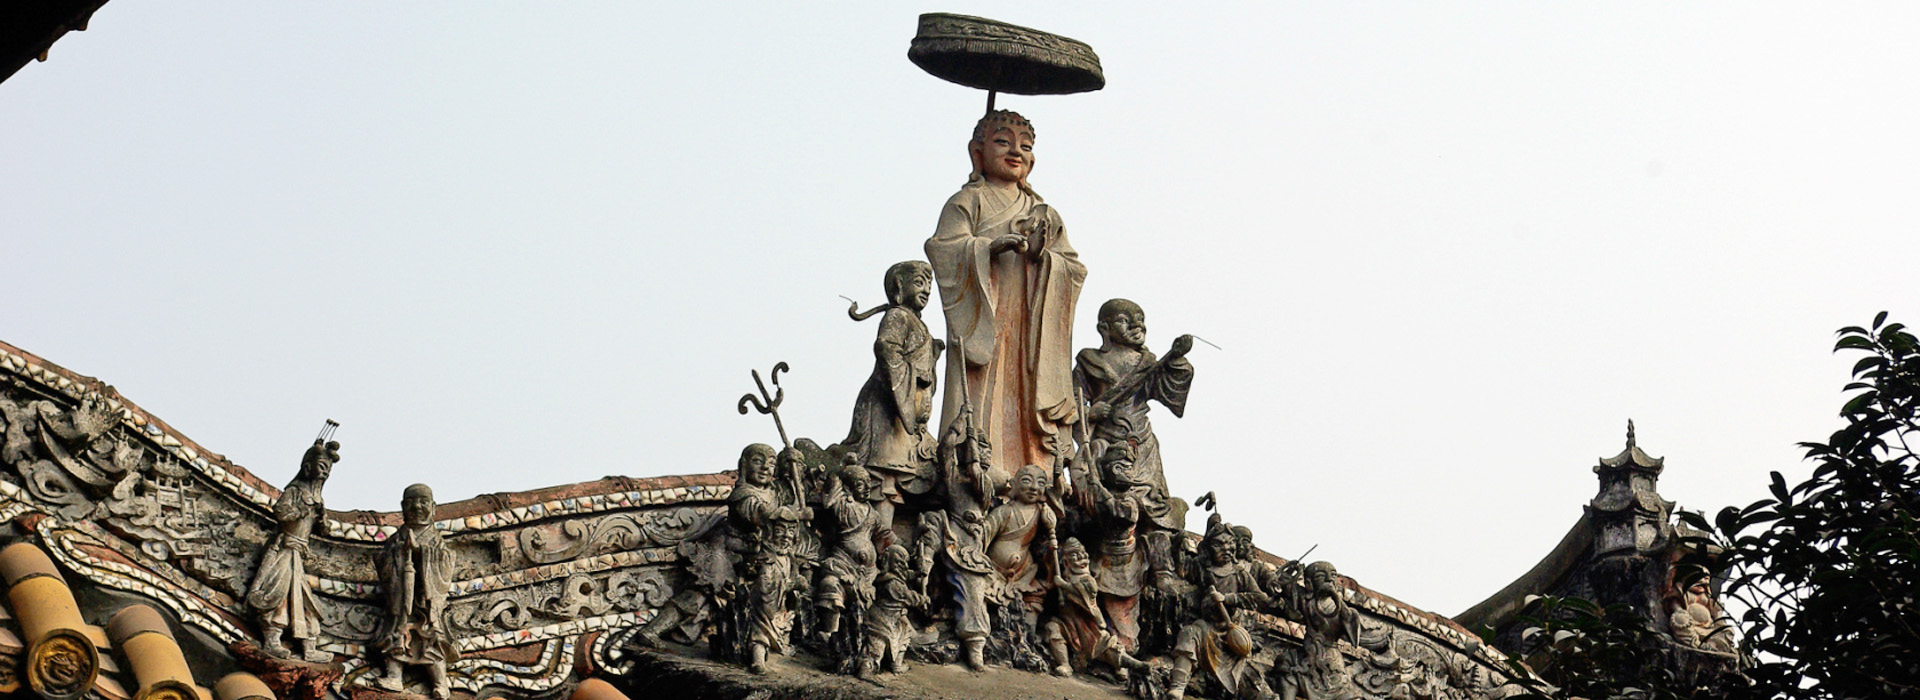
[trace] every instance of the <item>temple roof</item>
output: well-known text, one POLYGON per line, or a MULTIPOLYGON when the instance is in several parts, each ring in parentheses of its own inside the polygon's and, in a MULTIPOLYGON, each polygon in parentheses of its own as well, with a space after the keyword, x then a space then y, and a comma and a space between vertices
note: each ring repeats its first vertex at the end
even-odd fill
POLYGON ((0 3, 0 83, 9 78, 34 59, 47 60, 53 43, 70 31, 85 31, 92 14, 108 0, 10 0, 0 3))

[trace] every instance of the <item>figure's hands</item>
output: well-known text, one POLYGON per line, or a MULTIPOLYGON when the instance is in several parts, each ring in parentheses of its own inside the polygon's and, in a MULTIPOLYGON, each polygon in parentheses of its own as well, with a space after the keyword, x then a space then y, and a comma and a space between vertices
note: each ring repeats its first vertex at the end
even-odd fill
POLYGON ((990 243, 989 250, 990 254, 997 254, 1011 250, 1026 253, 1027 237, 1016 234, 1006 234, 996 238, 990 243))
POLYGON ((1169 361, 1181 358, 1190 352, 1193 346, 1194 338, 1191 334, 1185 334, 1176 338, 1163 361, 1169 361))
POLYGON ((1089 420, 1095 422, 1105 421, 1110 416, 1112 411, 1112 407, 1109 403, 1102 401, 1098 401, 1093 403, 1089 410, 1089 420))
POLYGON ((305 556, 309 554, 309 546, 307 542, 304 538, 293 538, 291 537, 284 540, 285 547, 305 556))
POLYGON ((933 353, 936 357, 942 354, 946 348, 946 344, 944 340, 940 339, 934 339, 930 342, 932 343, 933 353))

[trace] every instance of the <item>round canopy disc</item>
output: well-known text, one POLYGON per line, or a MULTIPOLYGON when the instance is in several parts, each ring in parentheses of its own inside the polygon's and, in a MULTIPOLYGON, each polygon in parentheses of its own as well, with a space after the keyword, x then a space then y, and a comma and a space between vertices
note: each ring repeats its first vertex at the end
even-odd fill
POLYGON ((968 87, 1023 95, 1067 94, 1103 89, 1105 81, 1098 57, 1089 45, 1069 38, 993 20, 956 14, 931 13, 920 15, 917 34, 911 43, 908 54, 911 61, 932 75, 968 87))

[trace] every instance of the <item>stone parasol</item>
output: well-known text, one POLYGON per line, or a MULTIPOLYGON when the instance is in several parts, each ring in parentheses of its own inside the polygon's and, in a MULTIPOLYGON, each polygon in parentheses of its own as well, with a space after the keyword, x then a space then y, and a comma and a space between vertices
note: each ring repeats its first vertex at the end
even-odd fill
POLYGON ((908 58, 932 75, 957 84, 989 91, 988 110, 993 108, 994 95, 999 92, 1030 95, 1067 94, 1103 89, 1105 80, 1098 57, 1088 44, 1050 33, 988 19, 954 14, 931 13, 920 15, 918 31, 909 48, 908 58))

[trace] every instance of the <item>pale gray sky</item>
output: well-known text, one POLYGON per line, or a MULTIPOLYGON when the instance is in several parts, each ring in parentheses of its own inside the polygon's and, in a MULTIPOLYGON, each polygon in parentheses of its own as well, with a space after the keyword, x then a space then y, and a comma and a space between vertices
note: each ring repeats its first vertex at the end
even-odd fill
POLYGON ((327 492, 332 507, 392 510, 405 483, 427 481, 447 500, 597 478, 722 471, 747 441, 777 441, 768 419, 733 412, 752 370, 788 360, 786 425, 826 443, 844 436, 853 397, 870 369, 874 322, 848 322, 838 293, 876 304, 886 265, 918 256, 941 204, 967 175, 964 143, 985 95, 929 77, 904 58, 919 11, 962 11, 1087 40, 1105 63, 1107 90, 1065 97, 1002 97, 1038 126, 1036 188, 1060 211, 1089 270, 1076 339, 1094 345, 1093 309, 1115 295, 1144 305, 1156 350, 1188 331, 1225 346, 1195 350, 1198 379, 1185 420, 1157 413, 1171 484, 1183 497, 1217 490, 1229 520, 1253 527, 1262 546, 1289 558, 1310 546, 1364 584, 1442 614, 1455 614, 1519 575, 1555 544, 1596 488, 1590 465, 1620 450, 1626 418, 1636 419, 1643 448, 1669 459, 1663 494, 1706 510, 1761 498, 1769 469, 1804 474, 1794 443, 1827 435, 1851 359, 1831 356, 1832 331, 1886 310, 1920 324, 1913 295, 1920 151, 1920 9, 1910 4, 1235 3, 1176 10, 1164 3, 773 4, 242 2, 144 3, 120 0, 0 87, 0 338, 105 382, 209 448, 281 484, 323 418, 340 420, 344 457, 327 492))

